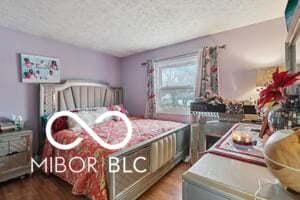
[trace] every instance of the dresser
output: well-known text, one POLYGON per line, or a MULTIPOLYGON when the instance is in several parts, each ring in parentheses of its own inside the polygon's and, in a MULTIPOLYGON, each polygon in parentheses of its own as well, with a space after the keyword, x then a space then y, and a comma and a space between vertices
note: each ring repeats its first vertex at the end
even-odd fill
POLYGON ((22 176, 31 173, 31 167, 32 145, 32 130, 21 130, 19 131, 4 133, 0 133, 0 182, 6 181, 10 179, 22 176))
MULTIPOLYGON (((253 200, 256 192, 259 186, 257 182, 263 178, 272 182, 273 182, 274 178, 267 168, 224 157, 223 157, 208 153, 205 155, 190 168, 183 176, 183 200, 253 200)), ((270 184, 262 181, 262 188, 257 196, 257 200, 300 200, 300 194, 296 194, 285 190, 281 187, 280 183, 270 184)))
POLYGON ((220 121, 217 120, 213 121, 206 121, 208 122, 202 121, 197 123, 193 123, 191 126, 191 139, 192 137, 191 144, 191 163, 193 164, 197 161, 198 161, 201 156, 201 152, 205 152, 207 150, 217 142, 236 122, 224 121, 220 121))

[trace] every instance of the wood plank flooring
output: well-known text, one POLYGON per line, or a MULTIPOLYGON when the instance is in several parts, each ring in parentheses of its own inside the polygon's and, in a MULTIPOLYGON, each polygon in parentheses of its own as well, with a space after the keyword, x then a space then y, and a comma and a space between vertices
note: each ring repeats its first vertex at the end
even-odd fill
MULTIPOLYGON (((32 176, 21 179, 17 179, 9 181, 4 183, 0 183, 0 200, 40 200, 44 199, 49 200, 79 200, 88 199, 83 196, 78 196, 72 195, 72 187, 67 183, 61 180, 54 176, 47 176, 41 173, 37 173, 32 176)), ((176 167, 145 193, 141 196, 139 200, 181 200, 181 176, 189 167, 189 165, 182 163, 176 167)))
POLYGON ((171 171, 165 176, 157 183, 140 197, 139 200, 181 200, 182 198, 182 181, 181 177, 184 172, 191 166, 188 164, 181 163, 171 171))

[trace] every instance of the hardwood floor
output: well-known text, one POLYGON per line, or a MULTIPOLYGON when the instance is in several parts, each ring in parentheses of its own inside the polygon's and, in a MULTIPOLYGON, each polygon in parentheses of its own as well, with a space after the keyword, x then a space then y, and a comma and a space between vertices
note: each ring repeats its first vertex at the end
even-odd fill
MULTIPOLYGON (((39 200, 43 199, 52 200, 79 200, 88 199, 84 197, 72 195, 72 187, 67 183, 53 176, 47 176, 43 174, 37 173, 30 177, 27 177, 23 179, 17 179, 9 181, 4 183, 0 183, 0 200, 39 200)), ((181 200, 181 176, 189 167, 189 165, 182 163, 176 167, 145 193, 138 200, 181 200)))
POLYGON ((51 200, 80 200, 87 199, 82 196, 76 196, 71 193, 72 189, 71 185, 61 180, 54 176, 48 176, 38 173, 31 176, 32 177, 27 177, 22 180, 18 179, 13 180, 0 184, 0 200, 40 200, 44 199, 51 200))
POLYGON ((181 200, 182 198, 182 181, 181 177, 182 175, 190 166, 189 164, 181 163, 171 171, 157 183, 140 197, 139 200, 181 200))

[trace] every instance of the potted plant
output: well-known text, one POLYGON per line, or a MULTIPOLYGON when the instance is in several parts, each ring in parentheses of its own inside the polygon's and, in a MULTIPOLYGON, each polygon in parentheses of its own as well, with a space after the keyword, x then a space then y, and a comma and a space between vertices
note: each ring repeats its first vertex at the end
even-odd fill
POLYGON ((292 118, 296 117, 292 112, 294 112, 299 103, 299 98, 289 98, 286 92, 286 88, 294 84, 299 80, 300 72, 294 73, 290 73, 287 71, 280 72, 278 67, 272 75, 272 80, 264 89, 260 91, 259 98, 257 102, 258 109, 264 113, 264 122, 263 127, 261 133, 261 137, 266 134, 270 135, 278 130, 292 128, 298 123, 292 118))
POLYGON ((258 101, 258 108, 264 110, 268 115, 262 127, 262 135, 269 132, 271 136, 268 136, 264 146, 264 155, 267 166, 274 176, 277 177, 284 187, 288 188, 296 192, 300 193, 300 149, 300 131, 293 128, 298 125, 299 121, 297 120, 299 101, 299 97, 291 99, 286 94, 286 88, 296 83, 299 79, 300 72, 296 73, 290 73, 286 71, 280 73, 278 69, 272 75, 273 81, 260 92, 260 97, 258 101))

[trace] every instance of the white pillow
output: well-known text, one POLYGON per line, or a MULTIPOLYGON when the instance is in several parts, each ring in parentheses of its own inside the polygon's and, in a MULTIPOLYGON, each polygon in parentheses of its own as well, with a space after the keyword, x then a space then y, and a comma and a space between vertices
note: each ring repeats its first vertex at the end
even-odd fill
MULTIPOLYGON (((95 110, 91 111, 81 111, 74 113, 76 114, 90 127, 91 127, 97 122, 95 122, 96 120, 99 116, 109 110, 105 107, 100 107, 95 110)), ((77 129, 82 127, 76 122, 76 121, 71 118, 68 118, 68 127, 72 129, 77 129)), ((105 119, 108 120, 110 119, 105 119)))

